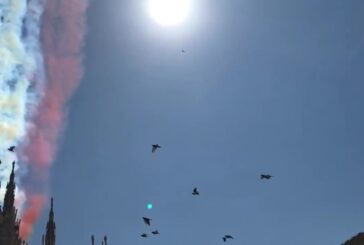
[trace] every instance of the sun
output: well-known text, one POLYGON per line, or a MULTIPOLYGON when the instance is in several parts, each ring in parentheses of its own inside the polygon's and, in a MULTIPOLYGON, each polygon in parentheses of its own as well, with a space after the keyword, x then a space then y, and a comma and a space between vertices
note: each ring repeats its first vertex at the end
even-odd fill
POLYGON ((171 26, 179 24, 183 22, 187 18, 190 8, 190 4, 191 0, 149 0, 149 7, 150 13, 153 19, 158 23, 164 26, 171 26))

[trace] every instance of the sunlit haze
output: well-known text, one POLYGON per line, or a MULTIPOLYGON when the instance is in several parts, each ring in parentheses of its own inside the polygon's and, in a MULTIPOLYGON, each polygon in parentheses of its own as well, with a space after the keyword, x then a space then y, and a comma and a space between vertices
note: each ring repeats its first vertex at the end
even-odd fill
POLYGON ((149 0, 149 7, 150 13, 153 19, 158 23, 165 26, 170 26, 179 24, 183 22, 187 18, 190 8, 190 0, 149 0))

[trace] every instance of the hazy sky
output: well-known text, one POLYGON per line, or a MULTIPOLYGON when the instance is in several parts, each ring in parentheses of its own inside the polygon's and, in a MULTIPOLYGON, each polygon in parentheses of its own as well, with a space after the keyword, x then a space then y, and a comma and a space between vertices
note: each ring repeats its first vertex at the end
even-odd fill
MULTIPOLYGON (((128 0, 92 1, 88 15, 88 35, 85 48, 85 75, 80 87, 69 104, 69 118, 57 159, 51 170, 51 193, 55 199, 55 213, 57 228, 57 245, 90 244, 90 235, 95 234, 98 242, 105 233, 109 236, 109 245, 124 244, 176 245, 221 244, 223 234, 232 234, 235 238, 230 244, 271 245, 328 245, 339 244, 364 229, 364 197, 363 193, 364 151, 363 83, 364 69, 364 0, 194 0, 192 12, 184 24, 169 28, 161 27, 150 18, 144 1, 128 0), (139 234, 157 229, 162 233, 159 237, 141 238, 139 234), (259 181, 260 173, 270 173, 275 177, 270 181, 259 181), (152 143, 159 143, 163 148, 156 154, 151 154, 152 143), (142 216, 152 217, 152 228, 143 225, 142 216), (201 195, 197 197, 190 195, 194 186, 199 187, 201 195), (155 207, 150 211, 145 207, 151 201, 155 207)), ((40 244, 48 213, 47 207, 33 234, 31 244, 40 244)))

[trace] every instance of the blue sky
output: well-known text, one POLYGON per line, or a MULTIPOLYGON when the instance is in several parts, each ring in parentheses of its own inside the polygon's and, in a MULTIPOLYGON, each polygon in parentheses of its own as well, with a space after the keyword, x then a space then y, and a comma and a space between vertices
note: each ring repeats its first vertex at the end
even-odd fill
MULTIPOLYGON (((69 104, 69 118, 56 161, 51 170, 51 193, 54 197, 58 244, 89 244, 91 233, 99 240, 106 233, 111 244, 150 244, 167 245, 220 244, 223 234, 230 234, 237 238, 230 244, 272 245, 289 244, 301 245, 314 244, 326 245, 339 244, 364 229, 364 198, 362 194, 364 163, 363 151, 364 143, 363 92, 364 58, 364 1, 314 0, 238 0, 195 0, 187 23, 166 29, 151 21, 143 1, 128 1, 105 0, 91 2, 88 15, 88 34, 85 45, 85 75, 80 87, 69 104), (138 236, 155 228, 161 232, 160 236, 144 240, 138 236), (141 216, 152 217, 152 228, 148 229, 142 222, 141 216), (259 181, 260 173, 270 173, 275 177, 270 181, 259 181), (163 148, 156 154, 151 154, 152 143, 159 143, 163 148), (197 198, 190 194, 196 185, 202 194, 197 198), (152 211, 146 208, 148 201, 154 204, 152 211)), ((39 244, 48 213, 47 208, 34 231, 31 244, 39 244)))

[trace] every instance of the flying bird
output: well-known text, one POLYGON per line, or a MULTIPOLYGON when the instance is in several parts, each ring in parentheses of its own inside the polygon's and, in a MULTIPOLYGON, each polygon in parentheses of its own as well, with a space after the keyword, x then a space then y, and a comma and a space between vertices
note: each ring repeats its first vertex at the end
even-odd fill
POLYGON ((160 234, 158 230, 154 230, 156 231, 152 231, 152 234, 156 235, 160 234))
POLYGON ((13 152, 15 151, 15 146, 12 146, 8 148, 8 151, 13 152))
POLYGON ((159 148, 161 148, 161 146, 157 144, 153 144, 152 147, 152 153, 153 153, 159 148))
POLYGON ((185 50, 183 49, 180 51, 183 53, 185 53, 185 50))
POLYGON ((144 217, 143 216, 143 220, 146 225, 150 226, 150 223, 151 219, 144 217))
POLYGON ((260 176, 261 180, 266 179, 268 180, 272 178, 274 176, 269 175, 261 174, 261 178, 260 176))
POLYGON ((145 238, 149 236, 145 233, 144 233, 140 235, 142 236, 141 237, 145 238))
POLYGON ((199 191, 198 193, 197 188, 194 188, 192 194, 193 195, 199 195, 199 191))
POLYGON ((222 238, 225 243, 227 239, 235 239, 230 235, 226 235, 222 238))

